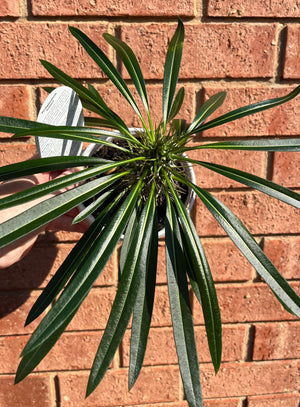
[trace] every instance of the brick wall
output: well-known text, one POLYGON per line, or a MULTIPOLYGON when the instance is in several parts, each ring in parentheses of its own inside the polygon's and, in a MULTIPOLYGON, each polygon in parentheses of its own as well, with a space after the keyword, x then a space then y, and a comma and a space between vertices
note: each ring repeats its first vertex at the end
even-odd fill
MULTIPOLYGON (((84 0, 77 1, 55 0, 2 0, 0 6, 0 114, 35 120, 44 95, 41 86, 54 84, 39 62, 40 58, 48 60, 77 78, 88 80, 100 89, 105 99, 124 117, 127 125, 138 125, 135 117, 67 30, 68 24, 78 26, 100 44, 111 57, 116 58, 100 35, 104 32, 116 33, 131 45, 140 60, 146 78, 154 113, 160 116, 163 60, 168 42, 176 26, 177 15, 181 16, 187 28, 180 82, 186 86, 186 99, 183 106, 184 116, 190 121, 198 106, 210 95, 224 89, 229 93, 220 113, 249 103, 284 94, 300 82, 300 4, 298 0, 255 0, 246 2, 239 0, 154 0, 150 1, 84 0)), ((13 382, 19 354, 37 323, 23 329, 25 318, 34 300, 66 256, 79 235, 61 232, 43 234, 29 255, 17 264, 1 272, 0 311, 0 407, 109 406, 178 407, 186 406, 173 342, 164 266, 164 246, 160 244, 157 293, 145 364, 134 390, 127 392, 127 378, 129 330, 125 335, 122 345, 99 388, 85 401, 84 396, 88 373, 113 301, 117 279, 117 252, 113 257, 72 322, 57 344, 33 374, 15 387, 13 382)), ((299 323, 281 307, 269 290, 201 204, 197 202, 192 214, 209 258, 219 297, 224 333, 223 361, 218 376, 214 374, 207 346, 201 310, 196 301, 192 302, 200 362, 201 378, 206 407, 297 407, 299 402, 299 354, 300 336, 299 323)), ((299 286, 300 270, 300 213, 292 208, 203 169, 196 169, 198 184, 211 190, 243 220, 278 268, 296 290, 299 286)), ((201 152, 191 154, 200 159, 210 160, 246 170, 300 191, 299 153, 201 152)), ((300 97, 285 106, 205 132, 202 136, 209 140, 240 137, 300 136, 300 97)), ((6 164, 30 158, 36 152, 32 138, 11 141, 5 134, 0 134, 0 163, 6 164)))

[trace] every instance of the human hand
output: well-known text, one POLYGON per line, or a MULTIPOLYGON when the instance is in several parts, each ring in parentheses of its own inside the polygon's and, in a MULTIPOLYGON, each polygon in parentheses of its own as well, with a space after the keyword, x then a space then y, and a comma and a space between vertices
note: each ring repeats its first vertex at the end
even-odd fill
MULTIPOLYGON (((45 230, 57 231, 61 230, 84 233, 88 229, 89 225, 87 221, 83 221, 72 226, 72 220, 79 212, 79 208, 73 208, 72 210, 56 219, 5 247, 0 250, 0 269, 8 267, 20 260, 30 251, 40 233, 45 230)), ((43 173, 8 181, 0 184, 0 198, 22 191, 36 185, 41 184, 76 171, 76 168, 63 171, 58 171, 43 173)), ((18 214, 23 212, 33 206, 51 197, 74 187, 75 186, 71 186, 52 194, 47 195, 30 202, 0 211, 0 224, 18 214)))

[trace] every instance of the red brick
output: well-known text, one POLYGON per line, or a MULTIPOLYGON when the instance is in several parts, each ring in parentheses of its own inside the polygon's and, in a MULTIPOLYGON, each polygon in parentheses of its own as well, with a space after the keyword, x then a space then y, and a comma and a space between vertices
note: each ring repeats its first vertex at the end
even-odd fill
MULTIPOLYGON (((94 85, 110 108, 116 112, 124 121, 128 127, 134 127, 141 128, 141 122, 131 107, 117 89, 112 85, 102 85, 100 86, 94 85)), ((162 86, 158 85, 147 86, 147 90, 151 114, 154 126, 159 124, 162 118, 162 86)), ((194 102, 195 96, 194 89, 190 86, 185 86, 185 97, 183 105, 177 117, 191 122, 194 117, 194 102)), ((147 115, 138 95, 134 87, 130 86, 128 87, 135 99, 147 124, 147 115)), ((95 114, 87 114, 87 116, 95 116, 95 114)))
MULTIPOLYGON (((158 365, 170 365, 178 363, 172 328, 168 327, 169 328, 153 328, 150 330, 145 357, 143 365, 145 366, 158 365)), ((246 330, 246 326, 223 326, 223 348, 222 361, 242 360, 243 356, 246 330)), ((195 327, 195 332, 199 361, 200 363, 212 361, 209 351, 204 327, 195 327)), ((131 330, 128 330, 124 337, 122 345, 122 351, 123 361, 122 366, 127 367, 129 366, 129 351, 131 330)))
POLYGON ((0 16, 3 17, 18 17, 20 16, 20 12, 19 1, 17 0, 2 0, 0 6, 0 16))
POLYGON ((42 4, 37 0, 33 0, 32 5, 32 11, 34 16, 119 16, 178 16, 194 16, 194 1, 190 0, 178 1, 180 0, 170 1, 154 0, 150 3, 144 0, 135 0, 131 2, 122 2, 105 0, 99 3, 95 1, 93 2, 86 0, 80 2, 80 4, 69 1, 66 2, 61 0, 51 0, 44 4, 42 4))
MULTIPOLYGON (((199 150, 189 151, 188 155, 190 158, 211 163, 219 164, 233 168, 237 168, 255 175, 265 178, 266 168, 266 160, 267 156, 266 153, 258 152, 254 154, 250 152, 242 151, 229 151, 208 149, 206 150, 199 150)), ((236 182, 213 171, 196 164, 193 165, 198 186, 202 188, 237 188, 244 187, 243 184, 236 182)))
MULTIPOLYGON (((261 136, 265 137, 272 136, 298 136, 300 133, 300 124, 298 118, 300 113, 299 97, 283 105, 249 116, 240 119, 212 129, 208 130, 203 133, 203 137, 216 137, 220 138, 231 137, 254 137, 261 136)), ((221 91, 227 91, 227 96, 223 104, 209 119, 209 120, 243 106, 269 99, 280 97, 285 95, 292 91, 294 87, 282 87, 278 88, 261 86, 262 87, 254 87, 244 86, 242 87, 204 87, 205 100, 217 93, 221 91)), ((254 151, 254 156, 258 153, 254 151)))
MULTIPOLYGON (((0 79, 13 79, 50 78, 50 76, 38 60, 44 58, 70 75, 81 78, 99 78, 104 77, 98 66, 94 63, 78 42, 71 34, 68 30, 68 24, 64 23, 38 23, 32 24, 20 22, 22 23, 0 23, 1 49, 1 57, 2 63, 0 69, 0 79), (35 41, 31 41, 34 37, 35 41)), ((91 23, 77 25, 100 46, 106 52, 108 47, 102 37, 102 33, 108 31, 108 24, 91 23)))
POLYGON ((48 375, 37 375, 28 377, 23 381, 14 386, 14 376, 4 376, 0 377, 0 407, 23 407, 27 406, 38 407, 54 407, 56 404, 54 392, 52 388, 51 377, 48 375))
MULTIPOLYGON (((7 269, 2 270, 2 289, 8 290, 21 289, 31 289, 44 288, 56 272, 71 250, 73 246, 72 244, 62 244, 52 245, 54 244, 44 245, 36 244, 24 258, 7 269)), ((94 286, 109 286, 116 283, 116 275, 117 270, 115 262, 115 256, 113 255, 106 267, 97 280, 94 286)))
MULTIPOLYGON (((214 399, 204 400, 204 407, 239 407, 241 406, 240 401, 240 399, 235 398, 231 398, 229 399, 217 399, 219 400, 214 399)), ((146 404, 142 404, 126 406, 127 407, 188 407, 188 405, 187 401, 181 401, 179 402, 174 402, 165 404, 165 403, 146 404)))
MULTIPOLYGON (((116 406, 143 403, 168 402, 177 401, 179 396, 179 383, 180 377, 177 367, 167 367, 169 368, 161 367, 144 368, 132 390, 128 393, 128 373, 127 369, 111 370, 107 372, 102 381, 95 391, 85 400, 84 405, 87 407, 110 406, 116 406)), ((61 399, 61 406, 65 407, 77 405, 82 405, 88 378, 88 373, 66 374, 61 373, 59 376, 61 399)))
POLYGON ((238 363, 227 363, 222 365, 217 375, 215 375, 213 368, 210 364, 202 366, 200 370, 202 374, 202 389, 204 397, 233 397, 267 394, 272 395, 275 393, 289 393, 298 390, 299 382, 299 377, 298 373, 299 363, 295 361, 278 361, 280 362, 238 363))
MULTIPOLYGON (((223 78, 227 77, 238 78, 250 78, 257 77, 264 78, 273 76, 273 71, 275 52, 276 24, 261 25, 249 24, 186 24, 186 37, 182 61, 181 78, 223 78), (190 57, 196 54, 197 58, 190 57)), ((144 26, 130 25, 121 27, 121 38, 132 47, 141 65, 146 79, 161 79, 163 75, 164 61, 169 40, 176 27, 175 25, 159 24, 142 25, 144 26)))
MULTIPOLYGON (((300 63, 299 59, 300 49, 300 25, 289 25, 287 31, 287 40, 285 57, 284 66, 283 79, 300 79, 300 63)), ((300 15, 300 8, 298 5, 298 15, 300 15)))
POLYGON ((276 407, 299 407, 299 394, 273 394, 275 395, 267 396, 260 396, 248 397, 248 407, 271 407, 269 406, 276 407))
MULTIPOLYGON (((0 115, 11 117, 15 117, 23 119, 35 119, 32 114, 32 106, 33 102, 29 86, 0 86, 0 115)), ((0 133, 0 137, 8 137, 7 133, 0 133)))
POLYGON ((294 152, 276 152, 274 154, 273 171, 272 180, 277 183, 285 186, 291 188, 300 186, 300 165, 299 167, 300 159, 300 153, 294 152))
POLYGON ((280 323, 257 324, 255 327, 255 335, 253 355, 253 360, 291 359, 298 359, 300 355, 300 329, 299 322, 294 323, 292 322, 282 322, 280 323))
POLYGON ((115 290, 104 288, 93 288, 90 292, 74 317, 67 330, 77 331, 92 330, 101 330, 105 329, 115 295, 115 290))
POLYGON ((41 319, 40 317, 29 325, 24 327, 25 320, 32 306, 36 300, 39 294, 34 293, 30 295, 30 293, 22 292, 22 294, 9 293, 5 294, 3 292, 0 296, 0 335, 21 335, 25 334, 32 333, 37 326, 41 319))
POLYGON ((0 161, 2 166, 23 161, 31 159, 33 155, 37 153, 35 145, 31 144, 17 144, 11 143, 13 144, 0 144, 0 161))
POLYGON ((287 279, 300 279, 300 237, 288 237, 276 238, 268 237, 264 239, 264 251, 271 260, 282 275, 287 279))
MULTIPOLYGON (((276 234, 299 233, 300 229, 300 213, 294 208, 273 198, 258 192, 247 191, 243 192, 238 191, 229 193, 227 192, 213 193, 214 196, 225 204, 246 226, 252 234, 276 234)), ((195 209, 197 216, 197 228, 199 236, 205 236, 224 235, 224 231, 204 205, 197 200, 195 209)))
POLYGON ((213 17, 277 17, 275 18, 282 17, 286 18, 289 17, 294 18, 300 16, 300 9, 296 1, 290 0, 291 1, 273 0, 269 1, 265 0, 262 1, 256 0, 250 3, 239 0, 232 1, 226 0, 209 0, 208 5, 208 16, 213 17))
MULTIPOLYGON (((241 284, 223 285, 217 285, 217 293, 220 309, 222 323, 234 323, 239 322, 241 323, 259 321, 271 321, 292 320, 296 318, 293 315, 287 312, 281 305, 267 285, 262 283, 245 285, 241 284)), ((194 324, 204 324, 202 309, 196 298, 193 296, 193 304, 194 324)), ((299 291, 299 287, 296 283, 291 285, 298 294, 299 291)))

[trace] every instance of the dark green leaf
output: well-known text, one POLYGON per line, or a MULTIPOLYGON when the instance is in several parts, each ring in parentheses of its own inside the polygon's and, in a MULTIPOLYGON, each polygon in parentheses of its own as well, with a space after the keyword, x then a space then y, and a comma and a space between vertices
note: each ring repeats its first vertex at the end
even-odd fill
POLYGON ((164 126, 168 122, 168 118, 170 114, 177 84, 181 61, 184 38, 185 35, 184 30, 184 26, 181 20, 179 18, 177 28, 170 42, 167 53, 166 58, 164 70, 163 91, 163 116, 164 126))
POLYGON ((286 306, 290 310, 300 318, 300 298, 281 275, 259 246, 246 228, 236 216, 221 202, 206 191, 193 184, 193 188, 199 197, 205 205, 224 229, 229 236, 244 255, 266 282, 275 294, 286 306))
POLYGON ((216 110, 222 105, 226 97, 226 92, 219 92, 207 100, 201 107, 196 116, 194 120, 190 126, 187 131, 187 134, 190 135, 199 131, 198 129, 201 124, 216 110))
POLYGON ((141 269, 140 258, 142 243, 145 238, 145 234, 149 231, 148 225, 153 221, 153 208, 155 203, 153 194, 149 198, 142 212, 137 233, 133 237, 124 266, 124 268, 108 322, 99 347, 92 367, 87 388, 87 396, 93 392, 102 379, 107 370, 120 343, 127 327, 136 301, 136 294, 140 283, 141 269))
POLYGON ((287 102, 291 100, 297 96, 300 92, 300 85, 288 94, 282 97, 270 99, 239 108, 223 115, 204 124, 198 127, 198 132, 224 124, 255 113, 269 109, 287 102))
POLYGON ((3 247, 9 244, 55 219, 75 207, 80 203, 88 199, 111 184, 119 178, 129 173, 123 173, 115 175, 109 175, 82 185, 50 198, 30 208, 25 211, 1 224, 1 230, 0 247, 3 247))
POLYGON ((173 207, 169 199, 168 201, 166 220, 166 266, 168 282, 168 287, 172 320, 174 336, 179 364, 182 379, 187 400, 190 407, 202 407, 202 397, 200 381, 199 365, 193 325, 193 321, 189 298, 188 286, 185 271, 186 267, 178 221, 173 207))
POLYGON ((20 177, 39 173, 52 171, 61 170, 74 167, 87 166, 93 166, 100 165, 106 162, 107 164, 107 160, 95 157, 73 156, 64 156, 62 157, 51 157, 28 160, 17 163, 4 166, 0 168, 0 181, 3 181, 13 179, 20 177))
POLYGON ((133 387, 139 375, 143 362, 145 354, 152 315, 155 290, 158 247, 157 213, 156 212, 155 207, 152 207, 153 212, 150 216, 154 219, 148 226, 148 230, 145 230, 145 237, 142 243, 141 253, 139 259, 139 265, 137 266, 141 268, 140 286, 137 293, 137 297, 133 313, 130 348, 129 376, 128 383, 129 390, 133 387))
POLYGON ((251 174, 235 169, 212 163, 194 160, 189 160, 211 170, 236 181, 251 187, 286 203, 299 209, 300 209, 300 194, 297 193, 289 189, 272 182, 251 174))
POLYGON ((174 119, 175 117, 179 112, 182 106, 183 100, 184 100, 185 92, 184 87, 180 88, 175 98, 173 103, 169 114, 168 121, 170 121, 174 119))
POLYGON ((221 362, 222 344, 222 330, 220 312, 215 288, 210 269, 202 246, 196 230, 190 217, 186 209, 171 185, 170 180, 168 183, 173 195, 176 209, 181 222, 182 230, 184 237, 184 245, 183 249, 189 257, 193 272, 199 288, 207 335, 208 342, 213 364, 216 372, 218 371, 221 362))
POLYGON ((119 90, 135 111, 141 119, 141 114, 137 105, 125 82, 119 73, 111 62, 98 46, 87 36, 83 32, 77 28, 73 27, 69 27, 70 31, 74 37, 78 40, 83 47, 90 56, 97 64, 114 84, 119 90))

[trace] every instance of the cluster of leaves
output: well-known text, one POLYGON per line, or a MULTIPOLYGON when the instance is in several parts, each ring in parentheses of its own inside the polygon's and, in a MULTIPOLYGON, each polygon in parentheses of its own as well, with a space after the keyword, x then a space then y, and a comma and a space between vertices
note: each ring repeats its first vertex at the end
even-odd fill
POLYGON ((184 87, 176 92, 184 38, 184 26, 179 19, 177 28, 170 42, 166 56, 162 94, 163 104, 162 121, 155 129, 152 123, 144 78, 134 53, 123 41, 105 33, 104 38, 117 52, 125 66, 145 108, 147 119, 143 117, 137 103, 117 70, 104 53, 79 29, 70 27, 70 31, 118 89, 139 117, 143 129, 138 137, 132 133, 121 118, 110 109, 93 86, 84 86, 48 62, 41 62, 54 78, 76 91, 84 107, 97 114, 100 118, 86 118, 86 127, 51 126, 29 121, 5 117, 0 117, 0 131, 15 133, 15 137, 30 135, 62 138, 105 145, 122 151, 124 159, 111 161, 95 157, 55 157, 31 160, 0 168, 0 180, 6 180, 36 173, 75 167, 85 167, 79 171, 5 198, 0 201, 0 210, 24 203, 71 185, 78 185, 37 205, 1 225, 0 247, 5 246, 58 217, 97 194, 97 198, 73 221, 79 222, 97 209, 98 215, 88 230, 81 238, 43 291, 29 313, 26 324, 32 322, 55 300, 54 304, 34 332, 24 349, 16 377, 16 383, 26 377, 50 350, 68 325, 101 273, 123 234, 124 238, 119 261, 120 281, 107 325, 95 357, 87 387, 87 395, 94 391, 106 372, 119 345, 132 315, 129 376, 129 389, 133 386, 142 367, 151 320, 155 290, 158 243, 157 214, 160 196, 165 196, 165 229, 166 269, 173 329, 181 375, 189 406, 202 406, 199 368, 188 288, 188 280, 203 309, 208 342, 213 364, 216 372, 220 367, 222 347, 221 319, 216 291, 207 259, 194 225, 178 194, 177 185, 183 185, 191 188, 224 229, 228 235, 269 286, 279 300, 290 313, 300 316, 300 299, 267 257, 244 225, 227 207, 208 192, 195 185, 181 170, 188 163, 200 165, 300 209, 300 195, 272 182, 233 168, 188 158, 184 153, 197 149, 211 149, 265 151, 300 151, 300 139, 224 141, 206 144, 188 144, 194 134, 287 102, 300 93, 300 86, 284 97, 267 100, 237 109, 210 121, 205 121, 224 101, 227 93, 221 92, 213 96, 203 104, 192 123, 185 127, 174 117, 179 113, 184 97, 184 87), (129 176, 131 180, 124 189, 119 187, 129 176), (106 138, 113 136, 116 141, 122 139, 122 145, 106 138))

